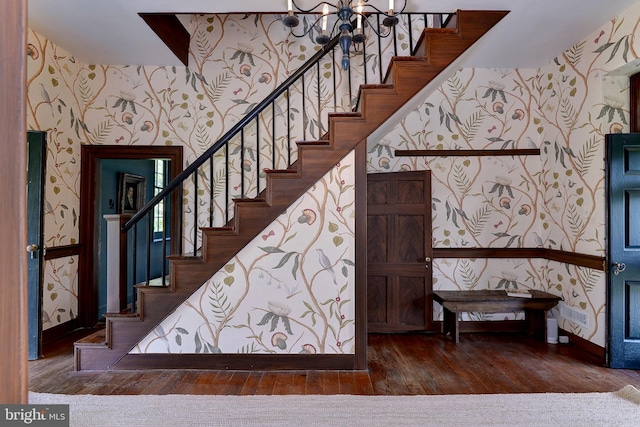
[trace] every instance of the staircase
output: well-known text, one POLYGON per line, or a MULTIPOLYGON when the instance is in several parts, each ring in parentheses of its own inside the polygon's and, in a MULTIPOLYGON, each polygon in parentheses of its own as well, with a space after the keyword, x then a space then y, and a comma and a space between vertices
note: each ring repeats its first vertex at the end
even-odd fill
MULTIPOLYGON (((456 28, 425 29, 411 57, 394 57, 382 84, 360 86, 358 107, 354 112, 329 114, 328 131, 323 140, 298 142, 298 159, 291 168, 284 170, 267 170, 267 186, 259 198, 235 200, 235 210, 232 222, 228 227, 203 229, 202 248, 199 256, 174 256, 170 258, 169 287, 138 286, 138 312, 134 314, 107 315, 106 326, 104 330, 75 343, 75 370, 92 370, 213 367, 198 360, 226 355, 127 354, 133 347, 161 321, 222 267, 343 158, 359 144, 366 143, 366 138, 507 14, 501 11, 456 11, 456 28)), ((224 363, 224 367, 233 367, 233 361, 239 355, 231 355, 224 363)))

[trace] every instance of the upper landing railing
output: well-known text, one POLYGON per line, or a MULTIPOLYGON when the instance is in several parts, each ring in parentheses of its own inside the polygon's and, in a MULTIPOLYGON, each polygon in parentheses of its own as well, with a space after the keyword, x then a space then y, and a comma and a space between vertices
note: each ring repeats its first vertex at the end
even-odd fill
MULTIPOLYGON (((373 31, 367 31, 367 39, 351 55, 351 67, 345 71, 340 66, 342 55, 336 36, 326 47, 321 49, 267 97, 239 120, 233 127, 176 177, 158 194, 135 214, 121 229, 130 234, 129 241, 145 235, 147 251, 136 251, 137 244, 128 243, 133 252, 126 258, 139 264, 136 268, 128 267, 127 287, 140 283, 148 283, 159 276, 163 285, 168 272, 167 255, 197 255, 201 242, 201 227, 223 227, 232 220, 234 199, 257 198, 264 189, 266 180, 263 169, 289 169, 297 157, 295 141, 320 139, 326 132, 328 113, 351 111, 356 104, 359 85, 381 83, 391 58, 395 56, 410 56, 424 28, 446 28, 450 14, 432 13, 400 14, 400 22, 389 31, 388 37, 382 38, 373 31), (180 236, 170 236, 164 231, 161 237, 164 260, 156 261, 150 256, 154 233, 154 207, 161 203, 168 207, 173 193, 178 191, 179 209, 171 215, 165 210, 162 229, 169 230, 170 216, 180 223, 180 236), (178 238, 177 253, 172 254, 165 241, 178 238)), ((381 23, 384 17, 374 15, 368 20, 381 23)))

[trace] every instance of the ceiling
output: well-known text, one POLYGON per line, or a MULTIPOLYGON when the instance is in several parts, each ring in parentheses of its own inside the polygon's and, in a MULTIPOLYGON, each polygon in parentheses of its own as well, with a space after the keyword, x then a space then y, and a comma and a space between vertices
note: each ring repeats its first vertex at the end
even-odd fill
MULTIPOLYGON (((286 11, 286 0, 236 0, 230 1, 212 0, 28 0, 29 27, 69 52, 85 63, 112 65, 182 65, 178 59, 143 21, 137 13, 174 12, 178 14, 202 13, 255 12, 279 13, 286 11)), ((408 0, 405 12, 451 12, 457 9, 478 10, 511 10, 510 14, 490 32, 466 58, 465 67, 492 68, 538 68, 637 2, 636 0, 408 0)), ((387 0, 369 0, 383 10, 387 8, 387 0)), ((294 0, 309 9, 315 2, 307 0, 294 0)), ((396 6, 401 7, 404 0, 395 0, 396 6)))

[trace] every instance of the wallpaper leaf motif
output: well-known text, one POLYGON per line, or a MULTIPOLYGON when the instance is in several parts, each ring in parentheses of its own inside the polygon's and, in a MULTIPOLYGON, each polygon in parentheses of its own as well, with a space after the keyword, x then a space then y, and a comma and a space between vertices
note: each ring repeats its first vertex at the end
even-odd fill
MULTIPOLYGON (((602 75, 637 58, 635 42, 640 12, 636 6, 537 70, 458 70, 389 135, 369 146, 369 171, 432 170, 434 247, 490 247, 498 242, 525 247, 550 247, 591 254, 604 253, 603 167, 604 133, 628 129, 628 108, 621 96, 600 91, 602 75), (497 148, 526 148, 541 147, 541 157, 488 157, 465 164, 465 158, 395 158, 394 149, 497 148), (509 207, 500 206, 502 197, 509 197, 509 207), (500 175, 512 191, 498 185, 500 175), (430 118, 438 105, 438 120, 430 118)), ((312 41, 290 39, 276 17, 193 15, 190 67, 135 67, 85 64, 35 33, 29 32, 27 107, 29 128, 47 130, 48 138, 45 238, 48 247, 78 243, 80 144, 183 145, 187 165, 275 87, 315 51, 312 41)), ((263 270, 262 277, 245 265, 217 281, 232 302, 242 276, 283 292, 283 299, 304 300, 313 310, 300 302, 295 319, 308 312, 301 322, 315 323, 295 346, 287 342, 287 351, 324 351, 329 346, 342 351, 335 338, 337 323, 330 332, 333 342, 309 332, 331 317, 301 293, 321 281, 333 281, 328 270, 314 277, 321 269, 316 251, 309 256, 291 256, 279 270, 292 280, 282 281, 263 270), (305 270, 311 262, 317 270, 313 274, 305 270), (296 278, 290 268, 297 261, 296 278), (253 272, 239 274, 243 267, 253 272)), ((593 272, 581 276, 573 266, 539 265, 532 261, 513 268, 528 286, 560 292, 573 306, 584 306, 592 321, 588 331, 566 322, 563 326, 598 344, 604 343, 604 277, 593 272), (549 272, 570 269, 577 283, 568 283, 568 273, 560 280, 549 272)), ((288 139, 269 130, 290 118, 298 135, 324 133, 318 111, 303 111, 302 106, 293 106, 291 117, 285 117, 283 105, 274 105, 275 117, 260 117, 259 133, 277 144, 258 153, 265 162, 273 160, 276 169, 289 154, 288 139)), ((324 249, 335 262, 353 232, 343 212, 327 211, 315 201, 309 207, 319 216, 314 224, 300 223, 301 210, 266 238, 273 239, 285 229, 287 237, 278 244, 260 242, 262 246, 288 244, 299 238, 291 224, 313 227, 333 223, 346 233, 328 232, 330 239, 324 249)), ((244 161, 232 157, 226 167, 224 156, 216 157, 213 172, 204 167, 201 172, 217 177, 213 188, 198 189, 212 196, 217 226, 227 221, 223 213, 228 207, 220 198, 221 188, 227 185, 240 193, 239 171, 255 167, 258 150, 250 148, 244 161)), ((446 264, 444 260, 434 263, 434 282, 443 287, 491 286, 502 269, 482 260, 465 261, 474 274, 460 277, 461 262, 446 264)), ((208 326, 201 318, 187 336, 179 332, 182 346, 209 352, 220 351, 217 342, 220 331, 208 326)), ((234 329, 254 338, 234 348, 243 351, 274 351, 264 330, 255 330, 248 312, 246 325, 234 329)), ((56 325, 58 308, 65 310, 61 322, 77 312, 77 302, 70 291, 68 305, 45 309, 49 327, 56 325)), ((334 104, 327 93, 327 67, 322 65, 320 87, 314 78, 305 90, 313 97, 320 93, 323 102, 334 104)), ((382 54, 355 55, 353 61, 369 61, 372 66, 393 53, 391 47, 385 45, 382 54)), ((75 287, 77 264, 67 264, 69 275, 58 278, 66 290, 75 287)), ((186 236, 213 214, 204 208, 196 220, 185 225, 186 236)), ((348 94, 338 94, 334 102, 339 109, 350 110, 353 101, 348 94)), ((345 262, 337 261, 331 265, 338 278, 343 274, 345 262)), ((184 189, 184 206, 193 198, 193 187, 184 189)), ((188 236, 184 244, 186 250, 200 246, 188 236)), ((247 191, 257 190, 258 182, 246 182, 247 191)), ((335 84, 341 89, 346 78, 340 73, 335 84)), ((58 304, 65 292, 56 291, 58 304)), ((287 246, 282 253, 298 251, 287 246)), ((255 312, 267 309, 263 303, 255 312)), ((205 311, 194 304, 197 313, 205 311)))
POLYGON ((616 42, 608 42, 604 44, 594 51, 594 53, 601 53, 606 52, 612 45, 613 48, 607 61, 605 62, 607 63, 613 60, 620 47, 623 46, 622 57, 625 63, 629 62, 628 59, 629 47, 630 49, 629 40, 629 35, 625 35, 616 42))
MULTIPOLYGON (((566 53, 566 55, 571 65, 578 66, 583 55, 585 46, 586 46, 586 41, 581 41, 570 48, 566 53)), ((558 65, 559 63, 557 57, 555 60, 558 65)))
MULTIPOLYGON (((192 38, 190 67, 141 67, 84 64, 37 34, 29 33, 29 127, 47 130, 49 134, 48 178, 45 227, 47 246, 77 243, 77 214, 79 210, 80 144, 163 145, 182 145, 185 151, 185 164, 189 164, 242 116, 318 49, 312 41, 289 40, 277 17, 261 16, 212 15, 204 16, 193 15, 191 19, 192 38)), ((275 117, 264 116, 250 132, 275 141, 273 148, 236 150, 237 156, 245 155, 244 161, 232 156, 227 163, 224 156, 216 156, 213 170, 203 166, 197 173, 215 176, 214 187, 199 185, 198 194, 211 194, 214 207, 200 210, 195 222, 185 224, 185 250, 191 250, 201 243, 191 239, 193 229, 213 218, 214 226, 227 222, 224 212, 229 208, 221 198, 222 190, 227 184, 238 197, 244 186, 245 195, 264 187, 265 174, 244 183, 238 178, 240 171, 258 170, 258 155, 262 166, 271 163, 278 169, 289 156, 295 161, 295 154, 289 149, 290 139, 272 132, 285 122, 283 105, 274 104, 275 117)), ((311 98, 319 94, 322 105, 349 111, 352 101, 346 93, 346 78, 339 73, 334 84, 346 94, 331 94, 327 82, 331 77, 331 62, 321 64, 323 72, 316 78, 310 79, 305 89, 311 98)), ((306 131, 317 136, 325 131, 326 112, 304 110, 295 104, 292 109, 293 140, 306 131)), ((295 281, 300 278, 305 258, 298 254, 287 261, 295 281)), ((189 205, 195 192, 191 186, 183 191, 185 213, 191 213, 189 205)), ((330 242, 333 248, 348 246, 345 235, 333 235, 330 242)), ((238 279, 232 276, 219 280, 223 287, 238 279)), ((382 53, 388 56, 391 46, 383 46, 382 53)), ((369 61, 379 60, 378 55, 369 55, 369 61)), ((363 77, 353 74, 354 81, 363 77)), ((201 349, 208 349, 201 341, 201 349)))
POLYGON ((595 136, 585 142, 578 154, 576 160, 576 169, 579 174, 583 176, 592 168, 593 163, 600 148, 600 143, 595 136))
POLYGON ((135 347, 134 353, 174 352, 191 353, 203 352, 300 353, 304 354, 327 353, 354 353, 353 339, 355 335, 354 278, 354 204, 355 192, 353 170, 354 155, 350 154, 282 215, 208 282, 162 323, 170 344, 167 348, 151 333, 135 347), (335 237, 340 237, 341 245, 334 247, 335 237), (186 339, 186 335, 194 336, 193 342, 186 339))
POLYGON ((215 102, 219 101, 223 95, 224 91, 227 89, 231 82, 231 77, 228 71, 220 74, 216 77, 215 82, 212 81, 210 85, 205 87, 208 92, 209 97, 215 102))
MULTIPOLYGON (((603 163, 604 133, 623 131, 628 125, 628 104, 618 94, 628 90, 628 82, 602 94, 603 75, 636 58, 633 42, 640 15, 640 8, 636 6, 622 18, 615 19, 584 40, 577 43, 546 66, 535 70, 460 70, 384 138, 386 146, 371 144, 368 163, 370 172, 428 169, 432 171, 433 247, 462 247, 470 245, 478 247, 541 247, 601 255, 604 247, 603 163), (392 155, 395 148, 429 149, 475 147, 480 139, 497 148, 541 148, 541 157, 480 157, 464 164, 465 159, 429 158, 397 158, 392 155), (438 105, 439 121, 428 123, 424 117, 434 105, 438 105), (462 119, 461 124, 449 116, 449 112, 462 119), (467 213, 469 220, 460 216, 459 211, 467 213), (431 135, 421 140, 417 135, 431 135)), ((600 345, 604 343, 605 276, 602 272, 550 261, 521 261, 445 260, 434 261, 434 284, 439 289, 493 288, 506 285, 546 290, 561 295, 568 304, 584 311, 591 321, 588 329, 563 319, 560 326, 600 345), (513 271, 505 275, 504 263, 512 263, 513 271)), ((435 307, 434 316, 442 313, 435 307)))
POLYGON ((479 110, 474 112, 465 122, 462 129, 463 137, 468 140, 473 140, 477 135, 480 130, 484 117, 483 111, 479 110))

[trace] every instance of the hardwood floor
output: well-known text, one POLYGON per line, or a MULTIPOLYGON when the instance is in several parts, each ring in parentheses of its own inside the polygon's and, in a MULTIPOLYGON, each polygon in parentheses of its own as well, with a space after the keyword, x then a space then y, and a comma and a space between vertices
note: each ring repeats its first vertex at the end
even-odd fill
POLYGON ((370 334, 368 341, 369 371, 289 371, 283 372, 263 371, 152 370, 103 372, 73 372, 72 342, 80 336, 71 336, 45 349, 45 358, 29 362, 29 390, 36 392, 72 394, 215 394, 238 395, 273 394, 340 394, 395 395, 560 392, 605 392, 619 390, 629 383, 640 389, 640 371, 603 368, 593 357, 570 345, 548 345, 518 334, 490 334, 475 333, 461 335, 461 341, 458 345, 440 335, 416 334, 370 334))

